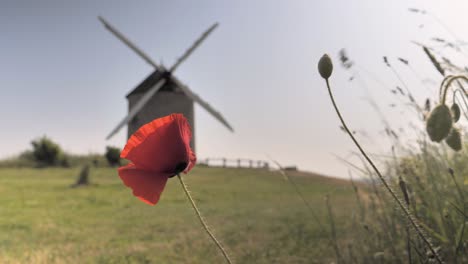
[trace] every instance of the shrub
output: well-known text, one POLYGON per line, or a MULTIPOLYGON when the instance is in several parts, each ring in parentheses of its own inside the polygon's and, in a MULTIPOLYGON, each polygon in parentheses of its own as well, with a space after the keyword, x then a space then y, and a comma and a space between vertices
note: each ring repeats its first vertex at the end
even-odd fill
POLYGON ((107 160, 110 166, 114 167, 115 166, 120 166, 121 162, 120 155, 120 149, 116 147, 108 146, 107 145, 106 150, 105 157, 107 160))
POLYGON ((63 166, 68 164, 66 157, 58 144, 54 142, 50 139, 45 136, 33 141, 31 143, 33 147, 32 154, 33 159, 37 162, 39 166, 63 166))

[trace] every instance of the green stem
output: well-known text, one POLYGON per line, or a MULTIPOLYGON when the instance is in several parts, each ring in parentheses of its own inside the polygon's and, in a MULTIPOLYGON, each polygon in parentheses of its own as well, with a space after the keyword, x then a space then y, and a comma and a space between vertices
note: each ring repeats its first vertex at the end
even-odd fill
MULTIPOLYGON (((458 193, 460 197, 461 202, 463 205, 463 209, 464 215, 466 211, 465 200, 463 192, 458 183, 455 177, 455 175, 453 171, 449 171, 449 173, 456 187, 458 193)), ((455 251, 456 255, 457 256, 460 249, 461 249, 463 241, 463 237, 465 230, 466 223, 465 218, 463 221, 461 233, 459 238, 457 242, 455 251)))
MULTIPOLYGON (((456 80, 461 79, 467 82, 468 82, 468 78, 466 76, 462 75, 458 75, 456 76, 446 77, 442 83, 441 86, 441 88, 443 88, 443 92, 441 102, 441 104, 445 104, 447 92, 450 87, 452 82, 456 80), (442 86, 445 82, 446 80, 446 82, 445 86, 442 86)), ((462 89, 466 97, 468 94, 466 90, 460 85, 460 89, 462 89)))
POLYGON ((229 257, 225 250, 221 244, 216 238, 207 225, 202 216, 199 210, 190 194, 186 185, 181 175, 177 173, 177 176, 182 186, 184 191, 190 202, 194 210, 204 229, 222 253, 227 263, 231 264, 233 263, 229 257))
MULTIPOLYGON (((275 160, 272 160, 273 164, 274 162, 278 167, 280 172, 293 187, 295 191, 309 210, 310 213, 315 221, 319 227, 320 230, 325 230, 324 226, 317 216, 314 212, 314 208, 310 205, 300 190, 297 184, 292 178, 283 168, 280 163, 275 160)), ((329 243, 332 246, 334 246, 334 241, 328 237, 329 243)))
POLYGON ((464 108, 461 108, 466 119, 468 120, 468 112, 464 109, 468 109, 468 94, 463 95, 462 89, 456 89, 453 94, 453 102, 458 102, 459 105, 464 105, 464 108), (459 94, 460 92, 461 96, 457 97, 456 96, 458 92, 459 94), (461 101, 460 99, 461 97, 461 101))
POLYGON ((449 75, 445 77, 442 81, 439 88, 439 101, 442 97, 442 94, 445 82, 450 79, 454 77, 454 75, 449 75))
POLYGON ((280 173, 284 176, 294 189, 295 191, 309 210, 309 211, 314 219, 315 222, 319 225, 322 230, 324 230, 323 226, 317 215, 314 213, 314 209, 308 202, 300 190, 295 181, 291 178, 289 174, 287 174, 279 162, 272 160, 279 168, 280 173))
POLYGON ((337 262, 339 263, 343 262, 340 260, 342 259, 341 256, 337 240, 336 231, 334 220, 334 218, 329 200, 329 196, 327 195, 326 194, 325 200, 328 214, 330 223, 332 239, 333 239, 333 245, 337 259, 337 262))
POLYGON ((355 138, 352 133, 349 129, 344 120, 336 104, 328 79, 326 79, 326 83, 331 101, 336 112, 343 126, 350 137, 356 146, 367 161, 371 166, 385 187, 391 195, 403 212, 417 233, 428 247, 436 259, 439 263, 443 263, 440 257, 429 240, 424 234, 417 221, 411 214, 407 208, 392 189, 378 169, 355 138))

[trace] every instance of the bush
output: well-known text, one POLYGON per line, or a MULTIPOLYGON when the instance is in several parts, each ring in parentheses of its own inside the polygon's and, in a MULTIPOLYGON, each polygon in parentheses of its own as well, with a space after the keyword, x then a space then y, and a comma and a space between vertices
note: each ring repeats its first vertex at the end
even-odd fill
POLYGON ((0 160, 0 168, 20 168, 35 167, 37 163, 36 163, 31 150, 28 150, 21 153, 17 156, 14 156, 6 159, 0 160))
POLYGON ((115 166, 120 166, 121 164, 120 153, 120 149, 116 147, 108 146, 107 145, 106 150, 105 157, 107 160, 110 166, 114 167, 115 166))
POLYGON ((32 154, 34 161, 36 161, 39 166, 64 166, 68 164, 66 157, 58 144, 57 144, 50 139, 45 136, 31 142, 33 147, 32 154))

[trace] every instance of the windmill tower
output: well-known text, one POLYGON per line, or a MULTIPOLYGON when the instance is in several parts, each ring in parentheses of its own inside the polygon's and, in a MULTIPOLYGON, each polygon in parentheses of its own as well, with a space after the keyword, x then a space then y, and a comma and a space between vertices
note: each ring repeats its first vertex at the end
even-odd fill
MULTIPOLYGON (((172 74, 176 69, 202 42, 217 26, 217 23, 212 26, 200 36, 184 54, 176 61, 174 65, 167 70, 164 66, 156 64, 153 60, 121 33, 101 17, 97 17, 107 29, 123 42, 154 68, 155 70, 134 89, 127 96, 129 113, 106 138, 109 139, 119 131, 123 126, 128 125, 128 138, 140 127, 156 118, 162 117, 174 113, 182 113, 186 117, 193 129, 195 127, 194 102, 197 103, 219 121, 232 132, 232 128, 222 115, 185 85, 172 74)), ((195 134, 193 134, 193 139, 191 143, 194 150, 195 134)))
MULTIPOLYGON (((157 118, 165 116, 174 113, 183 113, 189 122, 192 128, 192 136, 195 137, 194 130, 194 103, 192 99, 184 93, 184 92, 175 82, 173 77, 169 77, 169 79, 165 85, 161 88, 135 116, 127 125, 128 127, 128 138, 141 126, 157 118)), ((156 70, 151 74, 126 96, 128 103, 128 110, 131 111, 146 92, 158 82, 162 77, 163 72, 158 71, 156 70)), ((192 150, 194 147, 194 140, 191 140, 192 150)))

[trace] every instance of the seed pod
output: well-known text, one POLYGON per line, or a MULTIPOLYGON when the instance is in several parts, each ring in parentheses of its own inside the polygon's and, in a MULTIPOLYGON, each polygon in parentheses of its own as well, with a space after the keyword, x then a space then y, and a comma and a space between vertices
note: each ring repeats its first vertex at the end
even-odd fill
POLYGON ((426 126, 426 130, 431 140, 436 142, 440 142, 447 137, 450 132, 453 123, 451 114, 449 109, 444 103, 443 105, 439 105, 434 108, 427 120, 426 126))
POLYGON ((322 78, 327 79, 331 76, 333 70, 333 66, 332 62, 330 58, 327 54, 324 54, 319 61, 318 65, 318 69, 320 74, 322 77, 322 78))
POLYGON ((461 135, 460 131, 456 128, 452 128, 449 135, 448 136, 445 141, 449 147, 450 146, 453 150, 457 151, 460 151, 462 148, 462 142, 461 135))
POLYGON ((456 123, 460 118, 461 113, 459 105, 457 103, 453 103, 451 107, 451 110, 453 118, 454 123, 456 123))

